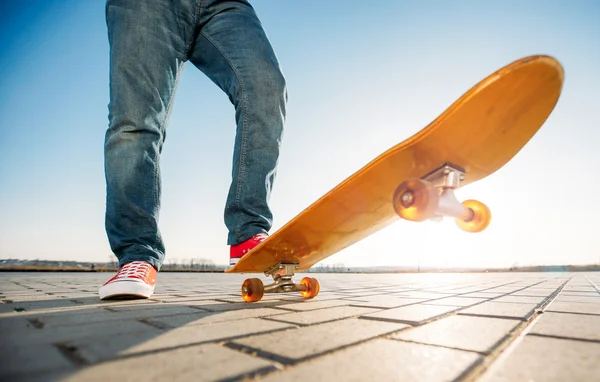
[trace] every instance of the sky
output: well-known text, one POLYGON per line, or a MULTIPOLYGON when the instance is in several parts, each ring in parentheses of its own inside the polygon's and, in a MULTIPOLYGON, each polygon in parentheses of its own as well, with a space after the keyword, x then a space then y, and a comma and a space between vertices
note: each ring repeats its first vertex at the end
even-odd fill
MULTIPOLYGON (((600 141, 600 1, 437 1, 257 0, 252 2, 274 47, 286 78, 289 98, 286 123, 278 171, 271 200, 275 220, 272 233, 350 175, 390 147, 410 137, 431 122, 468 89, 493 72, 515 60, 533 54, 548 54, 558 59, 566 71, 561 99, 545 124, 522 151, 494 175, 457 191, 459 200, 474 198, 485 202, 492 211, 492 223, 482 234, 462 233, 452 221, 415 223, 401 220, 322 262, 347 266, 500 267, 523 265, 585 264, 600 263, 600 200, 599 193, 600 141)), ((105 188, 103 162, 104 135, 108 124, 108 47, 103 0, 0 0, 0 258, 109 261, 113 260, 104 229, 105 188)), ((220 265, 229 262, 223 211, 230 180, 235 125, 233 108, 224 94, 189 62, 178 85, 162 157, 163 192, 160 228, 167 247, 165 263, 204 259, 220 265)))

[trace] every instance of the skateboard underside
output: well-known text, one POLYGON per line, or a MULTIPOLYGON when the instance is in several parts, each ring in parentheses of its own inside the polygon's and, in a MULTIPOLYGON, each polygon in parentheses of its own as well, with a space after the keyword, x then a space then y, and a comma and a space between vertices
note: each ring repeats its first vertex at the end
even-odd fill
MULTIPOLYGON (((553 58, 546 56, 530 56, 514 62, 492 74, 468 91, 435 120, 415 135, 386 151, 323 196, 254 249, 227 272, 236 273, 264 272, 275 279, 276 283, 267 287, 267 291, 278 292, 301 291, 307 298, 318 292, 318 281, 304 278, 300 284, 295 284, 290 280, 294 272, 308 269, 316 263, 368 236, 402 217, 409 220, 419 221, 434 217, 450 216, 457 219, 457 224, 466 231, 477 232, 486 228, 491 218, 489 209, 477 201, 457 202, 452 190, 483 178, 498 170, 520 151, 544 123, 558 101, 564 77, 561 65, 553 58)), ((260 285, 246 284, 246 290, 261 289, 260 285)))

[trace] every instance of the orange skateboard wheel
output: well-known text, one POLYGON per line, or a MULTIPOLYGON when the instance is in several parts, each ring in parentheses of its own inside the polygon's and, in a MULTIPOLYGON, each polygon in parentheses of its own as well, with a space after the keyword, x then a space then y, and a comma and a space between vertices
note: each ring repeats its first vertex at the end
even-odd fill
POLYGON ((394 194, 393 202, 395 211, 401 218, 412 221, 419 222, 429 219, 434 215, 438 205, 439 199, 438 193, 431 183, 417 178, 413 178, 405 181, 397 188, 394 194))
POLYGON ((320 285, 317 279, 313 278, 305 277, 300 282, 301 285, 305 285, 306 289, 305 290, 300 292, 302 296, 303 297, 307 299, 309 298, 313 298, 318 295, 318 294, 320 290, 320 285))
POLYGON ((243 299, 247 302, 255 302, 260 301, 264 294, 264 288, 263 284, 261 280, 257 278, 252 278, 250 279, 246 279, 242 285, 241 291, 243 299))
POLYGON ((489 225, 491 221, 491 211, 485 204, 476 200, 466 200, 462 202, 463 206, 470 210, 470 216, 466 219, 457 218, 455 221, 459 228, 467 232, 476 233, 485 230, 489 225))

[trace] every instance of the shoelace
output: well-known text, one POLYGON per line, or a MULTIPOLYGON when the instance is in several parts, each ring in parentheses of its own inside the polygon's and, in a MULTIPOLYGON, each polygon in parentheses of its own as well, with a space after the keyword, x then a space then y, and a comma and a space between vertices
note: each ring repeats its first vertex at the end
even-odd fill
POLYGON ((264 233, 261 233, 256 235, 252 238, 256 241, 262 242, 263 241, 268 238, 268 235, 264 233))
POLYGON ((138 278, 143 280, 149 275, 151 265, 149 263, 141 261, 135 261, 126 264, 120 269, 118 273, 115 277, 115 279, 126 278, 138 278))
MULTIPOLYGON (((256 242, 260 243, 266 239, 268 238, 268 234, 264 233, 260 233, 252 237, 252 241, 253 240, 256 242)), ((242 255, 244 255, 250 251, 252 249, 250 248, 244 248, 242 251, 242 255)))

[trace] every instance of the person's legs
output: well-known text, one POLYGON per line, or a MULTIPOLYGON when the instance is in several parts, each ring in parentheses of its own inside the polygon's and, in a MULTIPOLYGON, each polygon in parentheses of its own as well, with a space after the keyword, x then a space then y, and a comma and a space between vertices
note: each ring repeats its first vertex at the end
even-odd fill
POLYGON ((165 250, 158 226, 158 219, 160 204, 160 176, 159 159, 165 136, 165 129, 178 77, 192 42, 198 8, 195 0, 161 0, 143 1, 109 0, 106 5, 106 13, 110 51, 110 84, 109 125, 105 139, 106 212, 105 221, 107 235, 112 250, 119 260, 120 271, 99 289, 100 298, 123 297, 128 295, 147 297, 152 294, 157 271, 162 266, 165 250))
POLYGON ((287 99, 285 80, 272 47, 253 8, 245 1, 226 1, 210 0, 203 1, 199 19, 199 31, 190 54, 190 61, 203 72, 226 93, 234 106, 237 126, 233 159, 232 180, 225 208, 225 223, 229 231, 228 244, 233 245, 241 243, 259 234, 268 232, 272 225, 272 215, 268 202, 276 172, 285 115, 285 106, 287 99))
POLYGON ((160 177, 159 158, 165 137, 165 128, 178 76, 186 59, 186 52, 193 38, 193 28, 196 10, 195 1, 176 1, 164 0, 142 1, 108 0, 106 9, 110 54, 110 84, 109 127, 106 133, 105 146, 105 170, 107 191, 106 212, 106 230, 111 248, 119 260, 119 265, 132 261, 148 261, 157 269, 161 267, 165 250, 158 227, 158 219, 160 204, 160 177))

